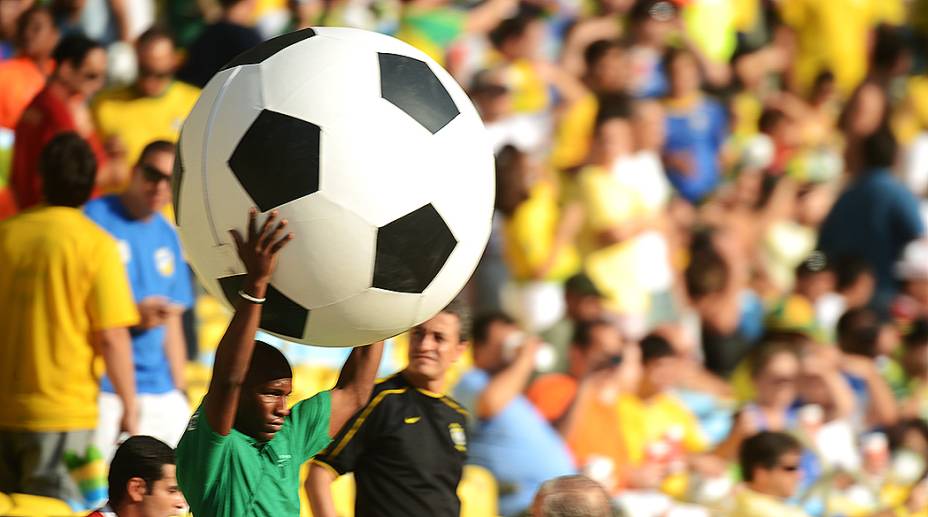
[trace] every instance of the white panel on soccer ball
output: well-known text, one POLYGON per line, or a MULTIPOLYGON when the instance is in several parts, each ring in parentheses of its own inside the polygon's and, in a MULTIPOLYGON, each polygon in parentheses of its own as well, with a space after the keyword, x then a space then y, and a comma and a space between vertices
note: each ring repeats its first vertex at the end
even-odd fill
POLYGON ((376 229, 350 210, 332 202, 321 193, 316 193, 297 202, 285 205, 279 209, 280 217, 288 220, 288 231, 296 236, 281 252, 279 264, 272 281, 276 288, 305 308, 313 309, 341 301, 363 292, 371 283, 376 229), (339 282, 332 282, 331 278, 338 278, 339 282))
POLYGON ((369 343, 399 334, 413 325, 422 299, 422 295, 389 292, 376 289, 369 289, 363 293, 342 302, 311 311, 307 327, 306 341, 310 343, 324 343, 329 346, 342 346, 359 344, 358 337, 363 337, 362 342, 369 343))
POLYGON ((355 111, 340 124, 323 130, 323 141, 320 184, 321 190, 334 201, 351 208, 373 225, 380 227, 428 203, 432 193, 425 178, 434 172, 434 165, 439 158, 428 145, 427 132, 401 112, 385 105, 373 105, 364 113, 355 111), (335 175, 326 171, 339 171, 335 175))
POLYGON ((341 121, 348 112, 357 110, 362 113, 365 105, 380 96, 376 53, 367 53, 364 48, 346 45, 342 42, 318 34, 282 50, 261 64, 265 102, 267 108, 315 123, 325 130, 341 121), (280 81, 279 77, 288 77, 288 81, 280 81))

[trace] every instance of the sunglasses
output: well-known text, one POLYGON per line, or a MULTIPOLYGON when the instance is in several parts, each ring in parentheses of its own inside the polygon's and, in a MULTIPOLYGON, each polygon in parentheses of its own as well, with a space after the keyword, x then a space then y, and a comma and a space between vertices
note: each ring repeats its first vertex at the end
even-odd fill
POLYGON ((162 71, 145 68, 140 68, 138 72, 139 78, 150 78, 160 80, 165 80, 170 79, 173 75, 173 71, 168 70, 166 71, 162 71))
POLYGON ((140 167, 143 174, 144 179, 152 183, 158 183, 162 181, 171 182, 172 176, 163 172, 155 167, 147 164, 140 167))
POLYGON ((780 470, 787 472, 795 472, 799 471, 800 467, 799 465, 779 465, 777 468, 780 470))

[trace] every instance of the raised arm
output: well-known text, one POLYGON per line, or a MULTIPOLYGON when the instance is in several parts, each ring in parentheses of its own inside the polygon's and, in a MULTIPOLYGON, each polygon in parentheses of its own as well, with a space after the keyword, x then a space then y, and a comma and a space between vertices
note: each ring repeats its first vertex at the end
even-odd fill
MULTIPOLYGON (((235 312, 229 325, 217 348, 211 381, 204 402, 204 409, 208 423, 213 431, 221 435, 229 434, 234 424, 240 394, 255 345, 255 338, 261 315, 261 305, 240 296, 235 312)), ((240 293, 251 298, 263 299, 276 264, 279 251, 293 238, 293 234, 283 234, 288 221, 284 220, 275 225, 277 211, 272 212, 261 227, 257 228, 257 211, 253 207, 250 212, 247 233, 244 237, 235 230, 231 231, 239 257, 244 264, 247 274, 240 293)))
POLYGON ((368 402, 372 391, 375 378, 381 359, 383 348, 383 341, 371 345, 354 348, 341 371, 336 385, 331 394, 330 436, 335 436, 352 416, 368 402))

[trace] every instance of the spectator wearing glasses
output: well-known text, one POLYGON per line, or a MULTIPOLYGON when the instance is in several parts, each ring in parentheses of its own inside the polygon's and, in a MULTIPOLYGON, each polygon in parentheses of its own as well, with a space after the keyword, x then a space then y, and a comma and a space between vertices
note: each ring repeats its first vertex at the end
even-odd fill
POLYGON ((176 141, 179 136, 180 127, 199 95, 199 89, 173 79, 177 64, 176 49, 168 33, 157 28, 151 28, 140 35, 136 43, 138 74, 135 82, 127 86, 105 91, 98 96, 92 106, 95 120, 109 152, 118 154, 123 150, 128 164, 134 163, 140 158, 143 148, 149 143, 156 140, 176 141))
MULTIPOLYGON (((159 213, 171 198, 170 183, 176 150, 172 143, 161 140, 146 145, 138 163, 134 168, 128 188, 121 194, 102 197, 87 204, 85 211, 88 216, 116 239, 141 319, 131 330, 136 384, 138 394, 141 432, 176 446, 183 432, 190 412, 183 391, 186 349, 181 320, 182 312, 193 303, 193 297, 189 270, 184 262, 176 229, 159 213)), ((116 425, 123 409, 108 378, 104 378, 101 385, 99 422, 94 440, 106 461, 111 457, 118 438, 116 425)))
POLYGON ((739 458, 742 475, 746 485, 736 496, 734 509, 729 515, 733 517, 799 517, 807 515, 797 508, 788 505, 786 501, 794 495, 800 483, 800 462, 802 447, 796 439, 786 433, 763 431, 743 441, 739 450, 739 458))
POLYGON ((44 88, 39 92, 26 109, 16 127, 10 185, 19 209, 24 210, 42 202, 42 178, 38 171, 39 156, 47 143, 57 134, 68 131, 74 131, 91 145, 98 167, 95 185, 105 187, 116 183, 123 174, 118 162, 109 160, 95 129, 87 102, 104 84, 107 68, 107 55, 99 43, 82 36, 67 36, 60 41, 53 54, 56 67, 44 88))

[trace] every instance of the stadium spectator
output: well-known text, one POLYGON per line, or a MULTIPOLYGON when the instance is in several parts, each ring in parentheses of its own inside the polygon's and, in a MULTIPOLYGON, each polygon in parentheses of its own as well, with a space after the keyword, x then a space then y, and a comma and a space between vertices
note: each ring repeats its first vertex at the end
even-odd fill
MULTIPOLYGON (((133 171, 129 186, 122 194, 102 197, 88 203, 84 213, 117 240, 140 317, 139 323, 131 329, 139 414, 139 432, 159 439, 173 446, 179 441, 189 416, 189 408, 184 395, 185 383, 186 347, 180 314, 193 303, 190 274, 185 262, 176 229, 159 213, 170 200, 170 184, 175 156, 174 144, 166 141, 154 141, 145 147, 133 171)), ((117 442, 116 423, 122 410, 109 379, 103 378, 100 399, 100 417, 95 442, 104 459, 108 460, 117 442)))
POLYGON ((222 11, 220 19, 206 27, 189 47, 185 61, 177 73, 177 79, 202 89, 212 77, 227 63, 241 53, 261 43, 262 37, 252 25, 256 0, 219 0, 222 11))
POLYGON ((920 239, 910 243, 904 248, 901 259, 895 264, 895 276, 901 283, 900 292, 894 300, 891 306, 891 315, 900 323, 904 324, 920 318, 928 318, 928 239, 920 239))
POLYGON ((896 141, 889 129, 884 127, 862 141, 863 168, 837 200, 821 226, 818 248, 832 256, 854 255, 865 259, 873 269, 877 284, 871 305, 878 310, 886 312, 893 297, 897 291, 893 274, 893 265, 901 255, 905 246, 912 240, 925 236, 925 228, 920 215, 917 199, 894 177, 892 172, 897 150, 896 141))
POLYGON ((199 94, 198 89, 173 79, 177 64, 176 50, 168 32, 153 28, 141 34, 135 43, 138 75, 134 84, 101 92, 94 100, 92 109, 99 133, 108 148, 122 150, 129 165, 139 161, 143 148, 149 143, 156 140, 176 141, 183 121, 192 108, 199 94))
POLYGON ((0 62, 0 77, 4 78, 4 86, 0 93, 0 128, 14 129, 23 112, 35 96, 44 86, 47 78, 55 67, 52 54, 58 41, 58 32, 55 26, 50 12, 47 7, 35 6, 22 13, 17 24, 16 37, 17 55, 8 60, 0 62))
POLYGON ((56 21, 64 36, 79 35, 84 35, 99 42, 107 47, 118 41, 128 41, 130 37, 130 32, 128 6, 129 2, 118 0, 59 0, 52 3, 56 21))
POLYGON ((18 20, 23 11, 24 11, 32 6, 33 0, 10 0, 0 4, 0 61, 8 59, 14 55, 18 20))
POLYGON ((453 303, 437 315, 411 331, 408 366, 402 371, 376 384, 370 401, 349 422, 328 448, 313 459, 306 487, 314 516, 336 517, 330 484, 340 475, 354 472, 356 483, 355 514, 360 517, 395 515, 460 515, 460 502, 456 492, 468 451, 466 412, 452 399, 444 394, 446 374, 467 348, 469 323, 459 303, 453 303))
POLYGON ((532 507, 531 517, 610 517, 614 514, 608 495, 598 483, 584 476, 571 475, 556 478, 546 481, 539 490, 535 497, 532 507))
POLYGON ((902 414, 911 417, 919 417, 928 421, 928 319, 923 318, 912 323, 908 332, 904 337, 904 346, 901 360, 901 364, 904 374, 902 381, 902 414))
POLYGON ((120 430, 132 435, 137 431, 138 414, 129 328, 139 320, 116 242, 79 210, 93 189, 97 166, 91 147, 75 133, 66 132, 53 137, 40 156, 39 165, 47 206, 34 208, 0 223, 0 289, 10 294, 0 311, 0 376, 0 434, 0 491, 7 493, 19 492, 59 498, 80 505, 82 496, 64 464, 64 454, 85 457, 90 453, 98 417, 98 380, 93 367, 96 357, 102 355, 106 370, 123 409, 118 421, 120 430))
POLYGON ((595 321, 603 317, 604 313, 603 304, 603 295, 592 281, 586 274, 581 272, 574 275, 567 279, 564 285, 564 294, 565 314, 560 320, 545 330, 540 335, 545 342, 551 345, 555 353, 555 361, 550 370, 551 373, 567 373, 569 366, 569 347, 574 336, 576 327, 581 324, 595 321))
POLYGON ((368 402, 383 349, 383 343, 355 348, 349 357, 334 388, 320 393, 289 408, 286 401, 292 390, 292 369, 281 351, 255 339, 271 276, 276 266, 277 254, 294 236, 286 232, 287 220, 277 221, 277 211, 272 211, 258 228, 257 209, 251 209, 246 236, 231 230, 239 256, 247 271, 240 290, 238 305, 227 330, 217 348, 212 377, 203 402, 193 415, 177 449, 178 481, 195 515, 291 515, 299 513, 299 470, 301 465, 329 444, 331 436, 336 435, 356 411, 368 402))
POLYGON ((26 109, 16 127, 10 185, 20 210, 24 210, 42 202, 42 181, 36 166, 43 148, 59 132, 74 131, 86 140, 93 150, 99 169, 96 178, 98 186, 107 187, 117 184, 121 180, 123 173, 117 160, 109 160, 96 131, 87 102, 104 84, 107 64, 105 51, 98 43, 81 36, 67 36, 59 42, 53 54, 56 67, 43 90, 39 92, 26 109))
POLYGON ((109 500, 106 506, 88 515, 87 517, 166 517, 184 514, 186 507, 186 503, 177 483, 175 457, 174 450, 168 445, 150 436, 140 435, 129 438, 119 446, 110 464, 108 476, 109 500))
POLYGON ((485 467, 494 475, 499 486, 499 512, 505 516, 517 515, 529 507, 536 491, 546 479, 574 472, 573 460, 565 444, 557 433, 535 409, 522 393, 527 385, 535 363, 540 341, 521 332, 510 317, 500 313, 492 313, 475 318, 472 335, 474 367, 463 375, 454 390, 455 397, 471 416, 469 438, 468 462, 485 467))
POLYGON ((859 429, 868 429, 872 427, 887 427, 893 425, 898 417, 898 409, 894 399, 892 390, 880 372, 876 359, 885 353, 879 347, 882 335, 885 331, 884 322, 872 309, 861 308, 848 310, 839 320, 837 326, 837 344, 842 353, 842 369, 848 378, 857 398, 855 422, 859 429))
POLYGON ((797 508, 787 505, 786 501, 795 495, 800 482, 800 457, 803 449, 798 440, 789 435, 781 432, 762 431, 746 439, 741 445, 738 452, 739 463, 746 486, 736 494, 734 509, 729 515, 733 517, 801 517, 807 515, 797 508))

